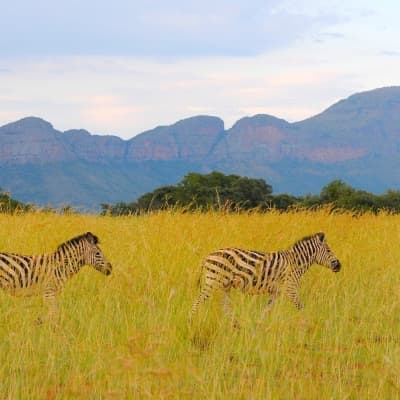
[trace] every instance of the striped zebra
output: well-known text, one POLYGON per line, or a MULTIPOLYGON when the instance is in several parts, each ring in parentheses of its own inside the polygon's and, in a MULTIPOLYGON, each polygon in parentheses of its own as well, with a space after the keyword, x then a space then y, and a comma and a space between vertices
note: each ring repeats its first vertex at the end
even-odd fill
POLYGON ((298 289, 301 277, 309 268, 314 263, 324 266, 335 272, 339 271, 341 267, 340 262, 332 252, 325 239, 325 234, 321 232, 297 241, 292 247, 286 250, 269 253, 232 248, 223 248, 208 255, 201 264, 201 275, 199 279, 200 292, 191 309, 190 316, 190 322, 196 313, 200 304, 204 302, 217 290, 223 290, 222 304, 223 309, 233 320, 234 325, 239 325, 233 317, 229 294, 230 289, 238 289, 245 293, 252 294, 263 294, 268 293, 271 297, 262 315, 262 319, 276 299, 280 291, 284 291, 297 308, 301 309, 302 305, 298 297, 298 289))
MULTIPOLYGON (((23 255, 12 253, 0 253, 0 288, 13 295, 18 296, 29 296, 42 294, 49 308, 49 317, 52 318, 57 310, 57 302, 56 298, 57 292, 61 290, 65 284, 67 280, 77 273, 85 265, 89 265, 108 276, 112 272, 112 267, 98 246, 99 238, 90 232, 87 233, 77 236, 59 245, 55 252, 41 255, 23 255)), ((37 322, 43 322, 40 317, 37 322)))

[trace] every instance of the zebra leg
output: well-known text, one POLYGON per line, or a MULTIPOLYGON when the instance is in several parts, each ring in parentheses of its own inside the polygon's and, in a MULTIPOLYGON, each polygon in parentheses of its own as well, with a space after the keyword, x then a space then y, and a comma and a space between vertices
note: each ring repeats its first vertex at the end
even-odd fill
POLYGON ((271 309, 275 302, 278 296, 278 289, 275 287, 268 289, 268 291, 270 295, 270 297, 267 303, 262 312, 261 316, 259 320, 259 323, 263 322, 267 314, 271 309))
POLYGON ((304 307, 303 306, 298 297, 297 289, 295 290, 288 290, 287 295, 288 297, 291 301, 296 307, 299 311, 300 310, 304 307))
POLYGON ((298 310, 302 309, 303 307, 299 299, 298 294, 299 280, 299 276, 295 275, 290 277, 291 278, 287 280, 286 285, 286 293, 291 302, 295 305, 298 310))
POLYGON ((210 298, 213 290, 213 288, 208 286, 205 284, 201 289, 199 294, 196 300, 193 305, 189 315, 189 323, 190 325, 192 321, 198 310, 198 307, 203 303, 210 298))
POLYGON ((240 328, 240 324, 239 323, 234 317, 232 309, 230 295, 229 296, 229 291, 225 290, 223 293, 222 298, 222 306, 225 314, 229 315, 228 316, 232 321, 233 327, 238 329, 240 328))
POLYGON ((47 319, 53 322, 57 312, 58 308, 57 303, 57 288, 52 284, 48 284, 45 288, 43 295, 44 300, 48 307, 48 311, 47 316, 45 319, 41 317, 40 317, 36 320, 37 324, 42 324, 46 318, 47 319))

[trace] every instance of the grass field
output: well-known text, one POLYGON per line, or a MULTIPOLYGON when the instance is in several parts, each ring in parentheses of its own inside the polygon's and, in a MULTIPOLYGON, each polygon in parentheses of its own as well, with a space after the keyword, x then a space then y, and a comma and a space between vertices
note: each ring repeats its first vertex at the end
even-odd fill
POLYGON ((0 399, 302 399, 400 399, 400 216, 366 214, 357 218, 347 214, 331 214, 324 210, 316 212, 250 214, 186 213, 166 212, 136 217, 103 217, 87 215, 59 215, 40 213, 0 216, 0 251, 34 254, 54 251, 59 243, 89 230, 100 237, 102 249, 115 268, 108 278, 87 266, 68 283, 60 297, 58 324, 55 329, 49 324, 36 326, 34 320, 46 311, 41 298, 14 298, 0 291, 0 399), (191 330, 187 325, 187 316, 197 292, 196 280, 201 257, 223 245, 270 251, 286 248, 301 237, 323 230, 330 246, 342 263, 342 271, 336 275, 324 267, 313 266, 303 279, 300 294, 305 309, 299 312, 285 297, 280 299, 262 323, 257 322, 267 298, 236 293, 232 297, 235 315, 242 325, 242 330, 234 330, 222 314, 218 297, 200 308, 198 318, 191 330))

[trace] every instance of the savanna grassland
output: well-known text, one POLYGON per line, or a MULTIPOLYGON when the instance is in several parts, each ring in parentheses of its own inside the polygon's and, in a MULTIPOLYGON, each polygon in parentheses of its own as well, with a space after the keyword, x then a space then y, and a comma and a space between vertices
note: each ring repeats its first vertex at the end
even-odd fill
POLYGON ((400 216, 367 214, 355 217, 350 214, 334 214, 323 210, 315 212, 221 214, 216 212, 204 213, 163 212, 141 216, 119 217, 33 213, 14 215, 0 214, 0 251, 36 254, 53 251, 61 242, 89 230, 100 237, 102 250, 115 267, 109 278, 88 267, 68 282, 60 297, 57 324, 35 325, 36 318, 46 312, 42 299, 14 297, 0 291, 0 399, 332 399, 400 399, 400 216), (222 314, 218 296, 202 306, 192 328, 187 327, 188 313, 197 294, 196 281, 201 258, 218 247, 231 246, 270 251, 286 248, 301 237, 323 230, 330 246, 342 263, 342 271, 336 274, 315 264, 303 278, 300 295, 305 308, 300 312, 282 296, 263 322, 257 322, 267 298, 262 296, 250 297, 236 292, 232 297, 234 311, 243 328, 236 331, 222 314))

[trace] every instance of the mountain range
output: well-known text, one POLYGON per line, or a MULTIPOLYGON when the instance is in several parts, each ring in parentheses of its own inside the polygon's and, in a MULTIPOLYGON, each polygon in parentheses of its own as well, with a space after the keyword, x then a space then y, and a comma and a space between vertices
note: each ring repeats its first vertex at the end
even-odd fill
POLYGON ((213 116, 196 116, 179 121, 169 126, 160 126, 125 140, 116 136, 94 135, 85 130, 75 129, 62 132, 57 130, 48 122, 36 117, 28 117, 0 127, 0 188, 11 192, 13 197, 25 202, 50 206, 70 205, 93 209, 101 204, 133 200, 142 194, 163 185, 175 184, 188 172, 208 173, 214 170, 256 178, 262 178, 273 187, 274 193, 302 194, 319 192, 322 187, 334 179, 341 179, 355 187, 377 193, 400 188, 400 95, 400 87, 385 87, 353 95, 336 103, 318 115, 293 123, 268 115, 257 115, 240 119, 229 129, 225 129, 223 120, 213 116))

